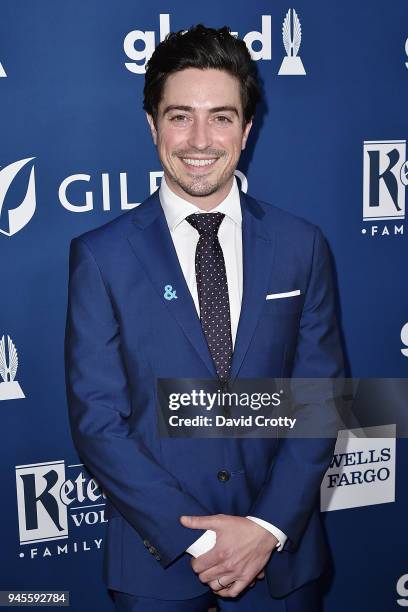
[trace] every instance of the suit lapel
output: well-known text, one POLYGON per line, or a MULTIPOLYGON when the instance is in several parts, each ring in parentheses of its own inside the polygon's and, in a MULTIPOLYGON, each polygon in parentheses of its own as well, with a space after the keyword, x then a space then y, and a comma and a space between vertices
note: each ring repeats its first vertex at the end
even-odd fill
MULTIPOLYGON (((216 376, 216 371, 194 303, 183 274, 160 201, 157 191, 134 210, 134 228, 128 238, 134 254, 141 263, 160 298, 179 325, 206 366, 212 378, 216 376), (176 292, 177 299, 168 300, 164 299, 165 285, 171 285, 176 292)), ((264 303, 272 268, 275 240, 273 234, 268 234, 262 220, 265 211, 256 200, 240 192, 240 199, 242 215, 243 275, 243 293, 240 318, 235 343, 231 367, 231 380, 237 376, 248 348, 264 303)))
POLYGON ((216 371, 193 299, 189 290, 183 274, 160 201, 157 190, 151 197, 136 208, 134 216, 135 229, 128 237, 134 253, 144 268, 159 296, 162 301, 174 317, 208 369, 212 377, 216 376, 216 371), (172 289, 176 291, 177 299, 168 300, 164 298, 165 285, 171 285, 172 289))
POLYGON ((272 273, 276 240, 273 232, 268 233, 263 218, 265 212, 260 204, 253 198, 240 191, 242 218, 243 275, 243 291, 241 309, 231 367, 230 376, 232 380, 238 375, 255 330, 260 314, 265 302, 269 279, 272 273))

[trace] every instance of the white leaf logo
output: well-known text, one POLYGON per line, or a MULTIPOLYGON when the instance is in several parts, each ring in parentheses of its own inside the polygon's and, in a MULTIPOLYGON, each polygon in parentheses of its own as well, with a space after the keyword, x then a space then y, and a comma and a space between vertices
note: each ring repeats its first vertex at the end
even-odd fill
MULTIPOLYGON (((16 208, 8 210, 8 231, 0 228, 0 232, 8 236, 14 235, 28 223, 34 214, 36 206, 34 165, 31 170, 27 190, 24 199, 16 208)), ((13 180, 18 173, 26 164, 35 158, 31 157, 12 163, 0 170, 0 219, 1 217, 2 209, 7 192, 13 180)))

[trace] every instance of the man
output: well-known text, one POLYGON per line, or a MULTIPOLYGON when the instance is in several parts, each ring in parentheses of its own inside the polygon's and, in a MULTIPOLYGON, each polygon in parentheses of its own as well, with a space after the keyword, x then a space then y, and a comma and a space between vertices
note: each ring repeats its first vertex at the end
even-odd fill
POLYGON ((218 378, 223 382, 237 378, 280 377, 341 377, 342 365, 327 247, 319 229, 309 223, 239 192, 234 172, 249 135, 260 92, 255 70, 244 42, 232 36, 228 28, 216 30, 199 25, 187 31, 171 34, 156 49, 146 69, 144 109, 164 172, 161 188, 135 209, 98 228, 74 239, 71 244, 66 346, 67 393, 73 439, 80 456, 106 492, 108 525, 104 561, 104 580, 113 593, 117 610, 148 611, 205 610, 216 601, 221 610, 286 610, 290 612, 319 612, 321 601, 317 580, 325 568, 326 552, 317 503, 320 482, 331 458, 334 440, 270 439, 168 439, 157 436, 156 383, 158 378, 218 378))

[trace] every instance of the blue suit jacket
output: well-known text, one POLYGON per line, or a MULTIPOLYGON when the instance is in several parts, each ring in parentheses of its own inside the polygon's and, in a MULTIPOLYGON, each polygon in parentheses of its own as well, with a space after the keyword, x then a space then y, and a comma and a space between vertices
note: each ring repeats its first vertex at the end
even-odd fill
MULTIPOLYGON (((271 596, 282 596, 323 573, 327 553, 317 504, 320 483, 332 455, 334 440, 268 439, 160 439, 156 432, 156 378, 213 378, 216 372, 189 289, 186 284, 156 190, 143 204, 110 222, 71 240, 69 288, 65 349, 67 395, 72 436, 80 457, 102 486, 108 498, 105 515, 109 520, 104 548, 104 581, 109 588, 143 596, 171 599, 191 598, 209 590, 191 569, 191 557, 183 551, 205 531, 185 528, 178 522, 181 515, 207 515, 211 514, 252 515, 273 523, 289 536, 282 553, 274 552, 265 569, 271 596), (177 291, 178 299, 168 301, 162 296, 168 283, 177 291), (227 469, 232 477, 225 483, 216 478, 220 469, 227 469)), ((334 295, 327 246, 319 229, 306 221, 241 193, 243 244, 243 298, 231 369, 231 378, 284 377, 337 377, 343 375, 341 350, 334 310, 334 295), (299 290, 301 295, 288 299, 265 300, 266 294, 299 290)))

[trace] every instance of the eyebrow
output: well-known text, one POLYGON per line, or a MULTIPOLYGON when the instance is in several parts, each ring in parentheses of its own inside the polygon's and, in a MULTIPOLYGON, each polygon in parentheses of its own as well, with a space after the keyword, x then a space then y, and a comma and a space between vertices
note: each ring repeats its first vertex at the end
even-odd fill
MULTIPOLYGON (((214 107, 209 109, 209 113, 228 112, 226 111, 233 112, 239 119, 239 114, 238 110, 235 106, 229 105, 223 105, 225 106, 214 107)), ((163 115, 171 111, 176 110, 184 111, 189 112, 194 112, 194 108, 190 106, 182 105, 169 105, 163 110, 163 115)))

